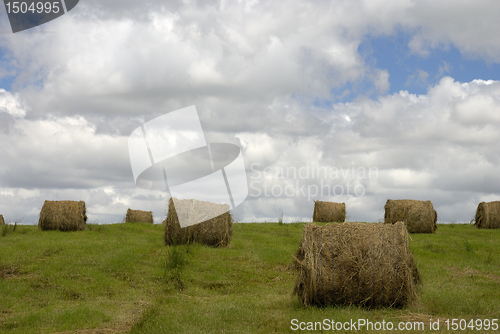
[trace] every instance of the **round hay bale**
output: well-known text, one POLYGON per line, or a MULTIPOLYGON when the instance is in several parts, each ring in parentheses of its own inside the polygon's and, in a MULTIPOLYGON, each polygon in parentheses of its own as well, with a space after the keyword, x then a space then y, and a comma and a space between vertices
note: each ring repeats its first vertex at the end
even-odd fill
POLYGON ((214 203, 189 199, 185 200, 175 200, 175 206, 172 197, 169 202, 167 218, 162 222, 165 224, 165 234, 164 239, 166 245, 179 244, 184 244, 194 242, 216 247, 224 247, 228 245, 232 234, 232 228, 233 222, 228 206, 214 203), (179 211, 185 211, 183 206, 189 206, 192 213, 196 214, 196 210, 203 211, 212 210, 223 211, 225 213, 200 223, 182 228, 180 225, 176 209, 179 211))
POLYGON ((5 221, 2 214, 1 216, 0 214, 0 226, 5 225, 5 221))
POLYGON ((403 221, 406 225, 409 233, 434 233, 437 228, 436 221, 437 223, 437 213, 434 209, 431 201, 407 200, 409 199, 401 200, 392 200, 388 199, 384 208, 385 209, 384 222, 386 224, 393 224, 399 221, 403 221))
POLYGON ((344 222, 345 220, 346 212, 345 203, 339 203, 323 201, 314 201, 313 222, 344 222))
POLYGON ((132 222, 149 223, 153 224, 154 223, 152 211, 131 210, 130 207, 127 211, 126 216, 126 221, 127 223, 132 222))
POLYGON ((294 258, 294 262, 298 272, 294 287, 293 294, 298 296, 303 306, 314 305, 320 306, 337 305, 355 305, 369 308, 374 307, 401 307, 408 304, 416 298, 416 286, 420 279, 418 271, 409 247, 408 234, 404 223, 400 222, 393 225, 362 223, 331 224, 320 227, 313 224, 307 224, 303 231, 303 240, 294 258))
POLYGON ((85 202, 81 201, 45 201, 41 211, 38 226, 42 231, 49 230, 71 231, 84 230, 86 226, 87 219, 85 202))
POLYGON ((500 201, 495 201, 491 202, 482 202, 478 205, 475 217, 475 226, 478 228, 484 228, 491 229, 500 228, 500 201))

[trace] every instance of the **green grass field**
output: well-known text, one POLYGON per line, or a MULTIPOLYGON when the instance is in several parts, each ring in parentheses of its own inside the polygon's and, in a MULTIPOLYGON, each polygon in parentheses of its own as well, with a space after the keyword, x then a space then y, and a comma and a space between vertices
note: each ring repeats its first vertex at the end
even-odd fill
MULTIPOLYGON (((425 322, 425 332, 429 332, 429 320, 441 320, 440 333, 445 327, 445 319, 500 319, 500 230, 479 230, 470 225, 439 225, 436 235, 417 234, 411 235, 410 247, 417 263, 422 280, 418 301, 404 309, 362 309, 355 307, 333 308, 302 307, 296 298, 291 296, 295 273, 290 264, 301 240, 303 224, 235 224, 229 248, 217 249, 199 245, 165 246, 163 242, 163 226, 157 225, 127 223, 110 225, 88 225, 85 231, 75 232, 39 231, 36 226, 0 227, 0 333, 297 333, 290 328, 292 319, 306 323, 332 319, 339 321, 366 319, 372 322, 425 322)), ((486 332, 468 329, 453 332, 486 332)))

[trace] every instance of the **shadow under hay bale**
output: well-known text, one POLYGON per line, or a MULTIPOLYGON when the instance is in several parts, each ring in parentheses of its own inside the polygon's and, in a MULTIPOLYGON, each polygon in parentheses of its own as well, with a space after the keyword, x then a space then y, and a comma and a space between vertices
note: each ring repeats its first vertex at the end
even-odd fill
POLYGON ((500 201, 494 201, 492 202, 482 202, 478 205, 475 217, 475 227, 480 228, 493 229, 500 228, 500 201))
POLYGON ((85 202, 81 201, 45 201, 41 211, 38 226, 42 231, 49 230, 71 231, 84 230, 86 226, 87 219, 85 202))
POLYGON ((232 226, 233 224, 231 215, 229 211, 229 206, 202 201, 192 200, 175 200, 175 206, 172 197, 169 202, 167 218, 162 222, 165 224, 165 234, 164 239, 166 245, 179 244, 184 244, 194 242, 198 242, 207 245, 217 247, 224 247, 228 245, 232 234, 232 226), (201 223, 181 228, 177 212, 188 212, 193 215, 202 211, 206 212, 208 210, 212 210, 224 213, 201 223))
POLYGON ((0 226, 5 225, 5 221, 2 214, 1 216, 0 214, 0 226))
POLYGON ((154 223, 152 211, 131 210, 130 207, 127 211, 126 218, 126 223, 132 222, 149 223, 153 224, 154 223))
POLYGON ((416 298, 417 284, 420 280, 418 271, 412 255, 409 249, 408 234, 404 223, 400 222, 393 225, 362 223, 331 224, 320 227, 314 224, 308 224, 304 227, 303 240, 294 259, 298 273, 294 287, 293 294, 298 296, 303 306, 314 305, 319 306, 338 305, 342 306, 353 305, 365 307, 401 307, 407 305, 416 298))
POLYGON ((314 201, 313 222, 344 222, 345 220, 346 212, 345 203, 339 203, 323 201, 314 201))
POLYGON ((392 200, 388 199, 384 208, 385 209, 384 222, 386 224, 393 224, 399 221, 403 221, 406 225, 409 233, 434 233, 437 228, 436 221, 437 223, 437 213, 434 209, 431 201, 407 200, 392 200))

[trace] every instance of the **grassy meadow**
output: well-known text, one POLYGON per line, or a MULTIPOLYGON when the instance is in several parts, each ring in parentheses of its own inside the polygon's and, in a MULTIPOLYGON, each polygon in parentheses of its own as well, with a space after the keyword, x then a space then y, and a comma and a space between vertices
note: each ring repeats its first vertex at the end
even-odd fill
MULTIPOLYGON (((163 225, 124 223, 109 225, 87 225, 87 230, 76 232, 41 231, 35 226, 0 226, 0 333, 258 333, 297 333, 291 327, 292 318, 305 323, 333 319, 337 322, 364 319, 371 321, 425 322, 425 332, 431 332, 428 327, 429 321, 441 320, 439 332, 445 332, 445 319, 500 319, 500 230, 479 230, 471 225, 439 225, 436 234, 412 234, 410 245, 422 278, 417 301, 404 309, 365 309, 354 307, 304 308, 291 294, 295 277, 291 264, 302 237, 303 223, 286 224, 268 223, 234 224, 230 247, 217 249, 195 244, 191 245, 165 246, 163 242, 163 225)), ((457 332, 486 332, 469 328, 457 332)))

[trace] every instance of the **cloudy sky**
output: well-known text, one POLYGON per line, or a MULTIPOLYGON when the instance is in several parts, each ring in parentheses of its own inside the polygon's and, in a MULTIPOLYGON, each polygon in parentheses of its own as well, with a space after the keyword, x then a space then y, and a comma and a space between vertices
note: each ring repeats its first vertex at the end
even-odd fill
POLYGON ((282 211, 285 222, 311 220, 314 199, 345 202, 350 221, 382 221, 385 200, 407 198, 432 201, 439 215, 438 222, 468 222, 473 218, 478 202, 500 200, 500 20, 500 2, 488 0, 460 1, 403 1, 399 0, 333 1, 178 1, 82 0, 70 13, 38 27, 13 34, 3 5, 0 14, 0 213, 8 220, 35 225, 44 200, 85 200, 90 222, 111 223, 122 221, 127 208, 152 210, 158 224, 165 215, 166 192, 142 190, 135 186, 129 157, 128 136, 145 122, 172 111, 195 104, 208 141, 237 144, 241 148, 248 176, 249 196, 234 212, 240 221, 276 221, 282 211))

